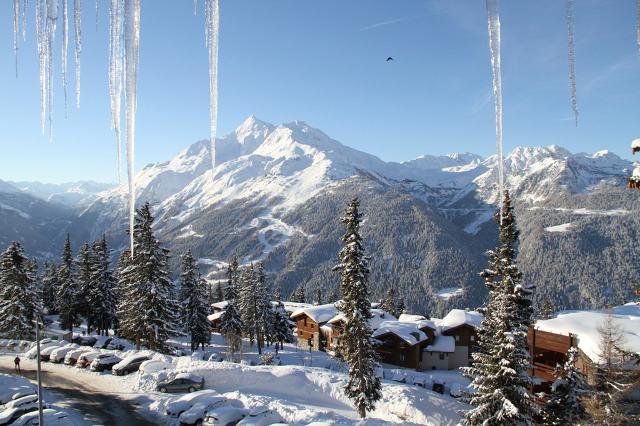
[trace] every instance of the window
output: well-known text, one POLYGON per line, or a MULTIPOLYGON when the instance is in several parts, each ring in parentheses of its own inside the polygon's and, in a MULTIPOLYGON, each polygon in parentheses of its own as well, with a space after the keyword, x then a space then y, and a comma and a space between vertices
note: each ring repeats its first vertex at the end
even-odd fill
POLYGON ((307 326, 307 319, 308 318, 304 317, 304 326, 307 326))
POLYGON ((455 337, 455 341, 456 343, 460 341, 460 336, 458 335, 453 336, 455 337))
POLYGON ((400 361, 405 361, 406 359, 405 355, 404 354, 400 354, 399 357, 400 361))
POLYGON ((475 341, 475 336, 473 335, 470 336, 470 341, 473 342, 475 341))
POLYGON ((446 359, 445 358, 445 354, 444 353, 440 353, 439 355, 439 359, 442 360, 446 359))

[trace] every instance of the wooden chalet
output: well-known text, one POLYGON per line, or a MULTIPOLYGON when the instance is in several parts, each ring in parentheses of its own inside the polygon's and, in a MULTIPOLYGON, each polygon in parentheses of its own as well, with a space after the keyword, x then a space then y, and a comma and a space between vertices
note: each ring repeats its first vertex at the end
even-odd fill
POLYGON ((333 303, 329 304, 313 306, 300 309, 293 312, 290 317, 296 324, 298 346, 305 349, 316 350, 326 350, 331 340, 331 327, 327 325, 328 321, 335 317, 337 313, 337 309, 333 303))
POLYGON ((376 348, 382 362, 408 368, 419 370, 423 359, 423 349, 433 341, 435 337, 435 328, 427 325, 431 321, 425 321, 422 328, 419 328, 419 322, 385 321, 373 332, 373 337, 379 341, 379 344, 376 348))

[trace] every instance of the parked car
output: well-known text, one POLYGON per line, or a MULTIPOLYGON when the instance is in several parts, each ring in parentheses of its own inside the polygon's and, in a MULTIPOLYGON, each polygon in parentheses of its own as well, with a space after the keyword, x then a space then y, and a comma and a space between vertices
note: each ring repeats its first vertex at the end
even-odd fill
POLYGON ((65 346, 54 349, 51 353, 49 357, 49 361, 53 363, 62 363, 65 359, 67 353, 78 348, 78 345, 73 343, 65 346))
MULTIPOLYGON (((50 347, 60 347, 64 344, 66 344, 67 343, 63 341, 59 342, 55 341, 51 341, 44 343, 43 344, 41 340, 40 347, 40 353, 42 356, 42 352, 46 349, 50 347)), ((37 358, 37 346, 34 346, 26 352, 25 356, 29 359, 33 359, 37 358)))
POLYGON ((108 341, 104 346, 103 344, 103 349, 114 350, 123 350, 125 349, 125 345, 123 341, 115 337, 109 339, 107 339, 108 341))
POLYGON ((32 395, 36 393, 36 389, 32 384, 26 385, 12 385, 11 383, 7 383, 3 388, 0 388, 0 406, 5 405, 12 401, 25 396, 32 395))
POLYGON ((38 409, 37 404, 27 405, 3 410, 0 414, 0 426, 12 424, 16 420, 23 415, 27 413, 38 409))
POLYGON ((234 425, 250 414, 250 410, 243 408, 233 407, 227 406, 229 407, 223 407, 207 412, 202 426, 221 426, 234 425))
MULTIPOLYGON (((70 418, 69 418, 67 413, 61 411, 57 411, 53 409, 43 409, 43 420, 45 425, 50 426, 73 426, 74 424, 70 418)), ((39 426, 38 411, 31 411, 31 412, 24 414, 11 424, 11 426, 39 426)))
POLYGON ((44 349, 41 349, 40 353, 40 357, 41 361, 45 362, 49 361, 51 353, 56 349, 58 349, 62 347, 63 346, 57 345, 59 346, 50 346, 44 349))
POLYGON ((144 362, 140 365, 139 372, 142 374, 149 374, 159 372, 165 370, 169 370, 175 368, 175 365, 169 362, 160 361, 156 360, 149 360, 144 362))
POLYGON ((86 352, 80 355, 76 363, 76 368, 84 368, 90 365, 93 360, 101 354, 100 352, 96 351, 89 351, 91 352, 86 352))
POLYGON ((120 376, 128 374, 134 372, 138 371, 142 363, 146 361, 150 360, 150 356, 146 355, 130 355, 117 364, 113 366, 112 370, 112 374, 120 376))
POLYGON ((189 409, 197 402, 208 398, 212 396, 216 396, 219 394, 213 390, 202 390, 181 396, 174 399, 167 403, 165 414, 171 417, 177 417, 184 412, 189 409))
POLYGON ((172 379, 158 383, 157 388, 161 393, 172 392, 194 392, 199 389, 204 389, 204 378, 188 373, 182 373, 177 375, 172 379))
POLYGON ((90 370, 100 372, 107 370, 111 370, 113 366, 117 364, 123 360, 114 354, 108 353, 102 353, 93 360, 90 365, 90 370))
POLYGON ((89 346, 93 347, 97 341, 97 337, 96 336, 88 335, 76 335, 72 337, 72 342, 83 346, 89 346))
POLYGON ((91 348, 87 347, 81 347, 67 353, 65 356, 64 363, 66 365, 75 365, 78 360, 78 359, 82 354, 94 351, 91 348))
POLYGON ((283 418, 274 410, 265 409, 265 411, 255 412, 245 417, 235 425, 240 426, 266 426, 271 425, 275 423, 279 423, 283 422, 283 418))
POLYGON ((230 406, 231 407, 243 408, 243 404, 239 400, 229 399, 220 395, 212 395, 207 398, 199 399, 192 407, 180 414, 179 419, 181 426, 192 425, 201 425, 205 417, 207 412, 218 408, 230 406))
POLYGON ((31 394, 23 396, 13 399, 5 404, 1 409, 5 410, 33 404, 37 405, 38 398, 37 394, 31 394))

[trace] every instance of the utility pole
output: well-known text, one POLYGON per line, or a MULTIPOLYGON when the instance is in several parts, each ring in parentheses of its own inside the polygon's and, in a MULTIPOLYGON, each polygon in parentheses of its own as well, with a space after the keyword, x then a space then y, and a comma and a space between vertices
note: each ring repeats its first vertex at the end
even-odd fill
POLYGON ((41 367, 40 344, 40 338, 39 319, 36 317, 35 323, 36 327, 36 335, 37 357, 37 385, 38 407, 38 413, 39 425, 42 426, 44 425, 43 418, 42 392, 41 375, 41 367))

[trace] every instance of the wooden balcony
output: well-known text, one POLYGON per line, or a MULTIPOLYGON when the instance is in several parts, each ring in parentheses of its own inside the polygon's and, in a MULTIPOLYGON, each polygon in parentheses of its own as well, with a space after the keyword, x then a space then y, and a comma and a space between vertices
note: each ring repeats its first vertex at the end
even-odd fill
POLYGON ((545 381, 552 382, 555 380, 555 376, 554 371, 555 371, 555 367, 540 363, 535 363, 534 361, 531 375, 539 378, 545 381))

